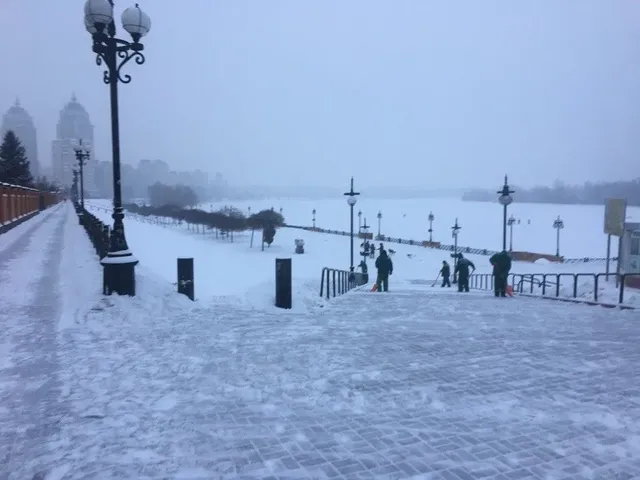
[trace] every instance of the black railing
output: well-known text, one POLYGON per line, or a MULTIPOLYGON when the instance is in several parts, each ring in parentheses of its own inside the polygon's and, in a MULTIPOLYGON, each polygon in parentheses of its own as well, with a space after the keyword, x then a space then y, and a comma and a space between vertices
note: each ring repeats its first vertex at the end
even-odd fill
MULTIPOLYGON (((532 295, 539 293, 542 297, 562 298, 561 289, 564 278, 568 278, 571 285, 571 295, 563 298, 581 299, 587 303, 599 304, 599 287, 602 278, 619 276, 619 283, 617 295, 617 305, 623 308, 636 308, 628 305, 623 305, 626 291, 630 288, 626 285, 629 278, 640 277, 640 273, 628 273, 619 275, 615 273, 534 273, 530 274, 509 274, 509 283, 516 293, 532 295), (592 279, 591 294, 589 298, 579 295, 580 279, 592 279)), ((484 290, 492 290, 494 286, 494 274, 472 274, 470 278, 470 288, 484 290)), ((603 305, 616 306, 611 304, 601 304, 603 305)))
POLYGON ((81 222, 96 252, 100 259, 104 258, 108 254, 110 239, 110 228, 99 220, 98 218, 76 203, 75 207, 81 222))
POLYGON ((322 270, 321 281, 320 296, 328 298, 335 297, 341 295, 359 286, 365 285, 368 281, 368 275, 358 272, 352 272, 345 270, 341 270, 324 267, 322 270))
MULTIPOLYGON (((426 241, 413 240, 381 235, 374 238, 378 241, 383 241, 389 243, 393 243, 417 246, 427 246, 427 248, 437 249, 447 251, 454 251, 455 245, 441 244, 437 245, 437 242, 430 244, 426 241)), ((329 234, 344 236, 349 236, 350 232, 289 224, 285 224, 284 227, 329 234)), ((459 245, 456 250, 461 253, 487 256, 491 256, 499 252, 488 249, 484 249, 461 246, 459 245)), ((563 258, 561 263, 602 263, 606 262, 606 258, 596 258, 584 257, 582 258, 563 258)), ((618 257, 612 257, 609 261, 616 261, 618 257)))

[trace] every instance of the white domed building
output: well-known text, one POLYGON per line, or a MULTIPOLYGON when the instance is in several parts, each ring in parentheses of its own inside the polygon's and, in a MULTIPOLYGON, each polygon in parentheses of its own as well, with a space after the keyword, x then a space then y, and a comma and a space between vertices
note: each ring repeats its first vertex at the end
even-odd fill
POLYGON ((0 143, 5 136, 6 132, 10 130, 14 132, 21 142, 25 149, 27 158, 30 163, 30 170, 34 179, 40 176, 40 166, 38 158, 37 143, 37 133, 31 116, 21 105, 19 99, 14 103, 3 116, 0 128, 0 143))

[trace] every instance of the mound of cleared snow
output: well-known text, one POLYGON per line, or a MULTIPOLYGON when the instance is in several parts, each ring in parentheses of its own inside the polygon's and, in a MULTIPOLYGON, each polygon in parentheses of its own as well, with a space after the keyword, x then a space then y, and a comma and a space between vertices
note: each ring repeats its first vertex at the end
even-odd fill
POLYGON ((539 258, 539 259, 532 263, 539 265, 547 265, 553 263, 548 260, 544 258, 539 258))

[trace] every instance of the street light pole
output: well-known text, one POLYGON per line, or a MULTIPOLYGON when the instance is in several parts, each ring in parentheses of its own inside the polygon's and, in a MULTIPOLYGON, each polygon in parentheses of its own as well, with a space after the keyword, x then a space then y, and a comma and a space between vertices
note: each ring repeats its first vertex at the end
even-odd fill
POLYGON ((78 183, 79 170, 75 167, 72 172, 73 174, 72 193, 72 197, 74 205, 77 207, 77 206, 79 202, 78 183))
POLYGON ((85 28, 92 36, 92 49, 96 56, 96 63, 99 67, 104 63, 106 68, 103 74, 103 82, 110 86, 111 129, 112 143, 113 181, 114 194, 113 199, 113 227, 111 231, 110 246, 106 257, 100 261, 104 268, 103 275, 104 294, 108 295, 114 292, 121 295, 135 296, 135 267, 138 262, 130 250, 126 240, 123 220, 124 216, 122 203, 119 124, 118 83, 127 84, 131 82, 131 75, 121 73, 121 68, 133 59, 138 66, 146 62, 142 52, 145 46, 139 40, 149 32, 151 25, 149 17, 136 5, 125 10, 121 18, 123 28, 130 34, 132 41, 117 38, 113 10, 113 0, 87 0, 84 6, 85 28))
POLYGON ((512 215, 508 219, 507 223, 509 227, 510 231, 510 236, 509 251, 512 252, 513 250, 513 226, 516 222, 516 218, 512 215))
MULTIPOLYGON (((377 236, 379 240, 381 237, 381 224, 382 214, 380 210, 377 215, 378 223, 378 234, 377 236)), ((365 218, 365 222, 366 224, 366 220, 365 218)))
POLYGON ((316 211, 315 207, 312 211, 313 218, 312 219, 313 227, 315 230, 316 226, 316 211))
POLYGON ((458 223, 458 217, 455 220, 454 226, 451 227, 452 231, 452 236, 454 240, 454 251, 453 255, 454 261, 454 267, 453 284, 457 283, 457 276, 456 269, 458 257, 457 247, 458 245, 458 231, 462 228, 458 223))
POLYGON ((556 230, 556 257, 560 257, 560 231, 564 228, 564 224, 563 219, 562 221, 559 215, 555 221, 554 220, 553 226, 556 230))
POLYGON ((358 212, 358 233, 360 233, 362 228, 362 212, 360 209, 358 212))
POLYGON ((433 228, 432 229, 433 222, 435 218, 433 213, 431 211, 428 216, 429 226, 428 232, 429 234, 429 243, 431 243, 433 242, 432 238, 433 228))
POLYGON ((507 175, 505 175, 503 188, 497 192, 500 196, 499 198, 499 202, 503 207, 503 251, 506 251, 507 247, 507 208, 513 201, 511 194, 515 193, 515 191, 510 189, 508 184, 508 180, 507 175))
POLYGON ((360 193, 354 191, 354 180, 351 176, 350 188, 349 192, 344 193, 345 196, 348 196, 347 202, 350 208, 350 272, 354 272, 354 207, 357 201, 356 196, 360 195, 360 193))
POLYGON ((90 157, 90 150, 82 150, 82 141, 80 138, 78 148, 74 149, 76 160, 78 164, 79 168, 80 188, 80 205, 84 211, 84 169, 83 171, 84 166, 87 162, 90 157))

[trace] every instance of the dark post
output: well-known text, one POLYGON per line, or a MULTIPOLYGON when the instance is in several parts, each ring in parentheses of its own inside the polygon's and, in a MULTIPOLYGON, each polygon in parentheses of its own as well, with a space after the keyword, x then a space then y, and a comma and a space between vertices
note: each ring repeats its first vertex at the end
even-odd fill
POLYGON ((148 33, 150 26, 150 18, 136 6, 125 10, 122 15, 123 28, 131 35, 132 41, 127 41, 116 37, 115 19, 113 13, 113 0, 109 0, 109 5, 105 6, 105 2, 95 2, 87 1, 84 12, 86 29, 92 36, 93 44, 92 49, 96 56, 97 65, 106 64, 102 82, 109 85, 110 92, 113 178, 113 215, 114 223, 111 232, 109 253, 101 262, 104 268, 105 294, 135 295, 135 267, 139 261, 133 256, 127 244, 123 222, 124 216, 122 204, 118 99, 118 83, 130 83, 131 75, 121 73, 121 68, 133 59, 138 66, 146 62, 142 52, 144 47, 140 42, 141 38, 148 33))
POLYGON ((458 255, 457 249, 458 243, 458 233, 461 228, 458 223, 458 219, 456 217, 455 222, 453 227, 451 227, 452 231, 452 236, 454 240, 454 252, 452 256, 454 260, 454 270, 453 279, 452 283, 457 283, 457 275, 455 270, 457 265, 458 255))
POLYGON ((347 201, 350 207, 350 272, 354 272, 354 214, 353 210, 355 205, 357 201, 356 196, 361 194, 354 191, 354 180, 352 176, 351 178, 350 191, 343 194, 348 197, 347 201))
POLYGON ((79 172, 78 169, 74 168, 73 171, 73 179, 71 195, 72 195, 72 200, 75 206, 77 206, 79 202, 78 181, 79 172))
MULTIPOLYGON (((377 215, 378 223, 378 240, 381 236, 381 224, 382 214, 380 210, 377 215)), ((365 222, 366 224, 366 219, 365 222)))
POLYGON ((312 211, 313 218, 312 219, 313 227, 315 230, 316 226, 316 211, 315 207, 312 211))
POLYGON ((74 149, 77 163, 79 167, 80 185, 80 204, 84 210, 84 175, 83 170, 84 166, 87 162, 90 157, 90 150, 82 150, 82 139, 80 139, 78 148, 74 149))
POLYGON ((279 308, 288 309, 292 309, 292 262, 291 258, 276 258, 276 279, 275 306, 279 308))
POLYGON ((511 194, 515 193, 515 191, 510 189, 508 182, 508 178, 505 174, 504 184, 501 190, 496 193, 500 194, 499 201, 500 204, 503 205, 503 251, 507 251, 507 208, 513 201, 511 194))
POLYGON ((194 258, 177 258, 177 287, 178 293, 186 295, 190 300, 194 300, 194 258))
POLYGON ((433 213, 431 211, 428 216, 429 226, 428 232, 429 234, 429 243, 431 243, 433 242, 432 238, 433 228, 432 229, 433 222, 435 218, 433 213))
POLYGON ((507 224, 508 224, 510 230, 510 234, 509 251, 513 251, 513 226, 516 222, 516 218, 512 215, 511 215, 508 220, 507 224))
POLYGON ((362 212, 360 209, 358 212, 358 233, 360 233, 362 228, 362 212))

